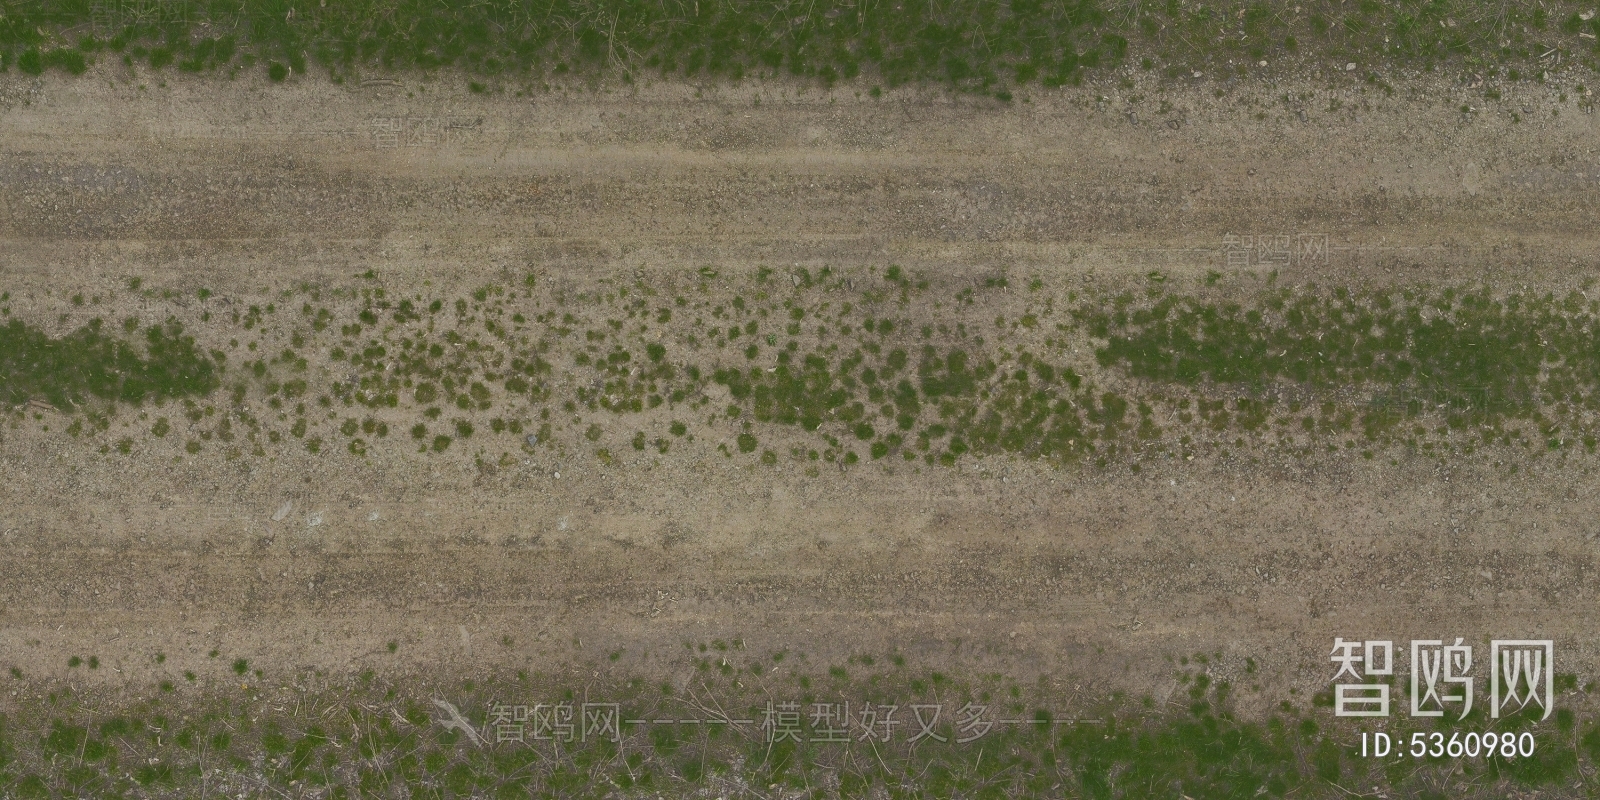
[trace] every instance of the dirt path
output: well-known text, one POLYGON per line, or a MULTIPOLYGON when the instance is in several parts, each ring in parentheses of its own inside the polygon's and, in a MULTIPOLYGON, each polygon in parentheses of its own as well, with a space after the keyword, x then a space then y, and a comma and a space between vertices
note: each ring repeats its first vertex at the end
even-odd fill
MULTIPOLYGON (((0 439, 0 658, 35 676, 68 677, 67 656, 94 651, 109 666, 90 680, 135 684, 201 664, 214 647, 275 668, 465 674, 504 668, 670 675, 683 670, 683 643, 740 638, 751 652, 801 652, 819 668, 857 654, 901 653, 932 668, 1053 680, 1091 694, 1170 695, 1173 656, 1218 651, 1262 665, 1241 701, 1256 711, 1326 687, 1332 638, 1555 638, 1559 671, 1592 677, 1596 511, 1591 460, 1538 462, 1520 473, 1420 459, 1391 466, 1337 454, 1293 466, 1208 459, 1113 475, 985 458, 953 469, 803 473, 736 467, 699 455, 615 468, 550 455, 489 473, 470 464, 377 458, 364 468, 309 461, 231 463, 212 453, 181 462, 122 462, 24 430, 0 439)), ((482 97, 438 87, 126 82, 124 74, 27 83, 10 74, 0 86, 0 277, 23 311, 58 307, 74 291, 116 295, 134 275, 151 285, 252 296, 373 270, 406 286, 470 287, 531 272, 579 292, 620 276, 797 266, 851 269, 894 263, 952 284, 1002 273, 1113 283, 1155 271, 1193 281, 1212 271, 1298 283, 1451 283, 1568 288, 1593 275, 1600 249, 1593 213, 1600 195, 1600 130, 1553 82, 1468 114, 1448 87, 1419 85, 1390 98, 1373 87, 1219 86, 1077 89, 1005 105, 909 95, 873 99, 748 87, 482 97), (1327 258, 1228 262, 1228 234, 1327 242, 1327 258)), ((36 315, 53 332, 81 323, 36 315)))

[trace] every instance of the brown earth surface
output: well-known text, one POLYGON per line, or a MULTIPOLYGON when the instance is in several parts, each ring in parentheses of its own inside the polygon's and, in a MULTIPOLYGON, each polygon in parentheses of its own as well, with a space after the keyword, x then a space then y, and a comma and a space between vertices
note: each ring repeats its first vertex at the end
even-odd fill
MULTIPOLYGON (((707 449, 605 466, 578 452, 542 451, 486 471, 462 457, 224 459, 217 448, 189 458, 111 458, 60 434, 12 424, 0 437, 0 659, 39 679, 130 690, 205 664, 214 647, 267 669, 461 678, 508 669, 688 679, 684 642, 741 639, 747 651, 799 653, 813 666, 896 652, 929 669, 1047 681, 1066 696, 1173 695, 1177 656, 1223 652, 1247 714, 1327 687, 1333 638, 1553 638, 1559 672, 1594 677, 1598 511, 1592 458, 1535 460, 1514 475, 1493 463, 1316 456, 1294 463, 1211 456, 1106 472, 989 457, 946 468, 771 469, 732 462, 707 449), (70 671, 67 656, 92 653, 109 669, 70 671)), ((152 286, 264 299, 295 285, 339 283, 371 268, 398 286, 460 292, 534 271, 548 284, 576 289, 642 276, 670 283, 709 266, 725 275, 826 265, 845 274, 893 263, 952 288, 1007 271, 1064 286, 1117 286, 1157 269, 1179 283, 1219 270, 1240 281, 1264 280, 1271 266, 1228 264, 1226 234, 1327 235, 1328 263, 1282 265, 1281 284, 1458 284, 1567 289, 1594 275, 1600 252, 1600 133, 1572 85, 1526 85, 1471 113, 1466 90, 1421 80, 1391 96, 1365 83, 1125 84, 1036 93, 1009 105, 932 93, 670 85, 491 95, 409 78, 358 85, 165 80, 113 70, 79 79, 4 77, 0 85, 0 277, 17 313, 56 333, 149 302, 124 290, 131 275, 152 286), (64 298, 78 291, 107 297, 105 309, 75 309, 64 298)))

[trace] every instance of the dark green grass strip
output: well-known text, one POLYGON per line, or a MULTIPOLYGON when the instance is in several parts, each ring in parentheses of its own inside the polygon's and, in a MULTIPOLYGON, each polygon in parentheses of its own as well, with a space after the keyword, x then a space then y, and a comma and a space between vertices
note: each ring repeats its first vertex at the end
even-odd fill
POLYGON ((1386 67, 1464 67, 1492 77, 1535 78, 1552 63, 1554 51, 1593 69, 1600 18, 1583 19, 1581 3, 1494 5, 1476 0, 1437 0, 1433 2, 1133 2, 998 0, 821 0, 806 4, 775 0, 492 0, 470 3, 435 0, 355 0, 322 5, 284 0, 5 0, 0 6, 0 60, 33 74, 52 67, 78 73, 103 48, 158 68, 172 65, 194 73, 248 61, 261 64, 276 81, 316 65, 337 75, 362 66, 433 69, 456 66, 480 75, 550 75, 599 70, 733 78, 757 73, 802 76, 830 84, 864 75, 888 85, 927 80, 1002 96, 1010 87, 1073 83, 1087 70, 1128 61, 1187 78, 1189 68, 1247 72, 1255 62, 1304 56, 1315 62, 1358 62, 1366 75, 1386 67))

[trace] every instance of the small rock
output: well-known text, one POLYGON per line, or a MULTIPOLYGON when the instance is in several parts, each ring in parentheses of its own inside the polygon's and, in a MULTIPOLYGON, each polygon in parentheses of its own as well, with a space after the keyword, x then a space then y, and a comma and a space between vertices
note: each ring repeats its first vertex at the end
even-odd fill
POLYGON ((291 512, 293 508, 293 501, 285 501, 275 512, 270 519, 275 522, 279 522, 286 518, 291 512))
POLYGON ((1353 62, 1351 62, 1346 64, 1345 69, 1347 71, 1354 71, 1357 65, 1353 62))

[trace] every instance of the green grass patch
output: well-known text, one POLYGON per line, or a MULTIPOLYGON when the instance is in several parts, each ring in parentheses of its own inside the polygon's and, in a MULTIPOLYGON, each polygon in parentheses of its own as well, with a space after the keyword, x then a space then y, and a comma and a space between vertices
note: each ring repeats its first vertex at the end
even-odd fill
POLYGON ((1322 292, 1313 290, 1269 292, 1246 304, 1210 301, 1190 296, 1165 296, 1146 304, 1107 303, 1080 307, 1075 315, 1088 334, 1107 342, 1094 352, 1099 363, 1147 380, 1194 386, 1221 384, 1259 389, 1276 384, 1294 384, 1321 390, 1359 386, 1378 396, 1426 397, 1430 406, 1486 415, 1528 415, 1543 405, 1563 404, 1600 410, 1600 306, 1575 291, 1563 297, 1513 293, 1501 296, 1487 290, 1406 290, 1359 292, 1322 292))
POLYGON ((1423 5, 1332 2, 1254 2, 1149 3, 1113 7, 1090 2, 1050 3, 1033 0, 906 0, 892 5, 823 0, 800 7, 780 0, 706 0, 641 3, 620 0, 471 3, 329 3, 293 14, 282 0, 168 4, 158 13, 134 4, 98 4, 11 0, 0 18, 0 49, 31 75, 52 67, 82 73, 86 59, 104 51, 145 58, 150 68, 203 72, 249 61, 266 64, 265 76, 275 82, 319 68, 336 77, 364 68, 461 69, 473 74, 470 91, 489 92, 500 82, 527 82, 604 71, 631 81, 644 74, 737 79, 752 75, 795 76, 826 86, 857 79, 877 98, 881 86, 930 81, 1008 101, 1020 86, 1058 86, 1080 80, 1085 73, 1129 62, 1179 77, 1204 66, 1218 73, 1248 72, 1257 62, 1297 58, 1359 62, 1364 68, 1465 66, 1514 81, 1540 74, 1552 47, 1593 69, 1600 23, 1582 4, 1487 6, 1479 0, 1441 0, 1423 5), (69 47, 65 33, 87 27, 102 32, 69 47), (213 35, 215 30, 237 30, 240 37, 213 35))
POLYGON ((98 319, 61 338, 54 338, 15 318, 0 328, 0 402, 17 405, 37 398, 63 411, 82 405, 90 398, 139 404, 145 402, 207 395, 220 385, 219 368, 174 321, 147 329, 142 341, 135 344, 108 334, 98 319))

